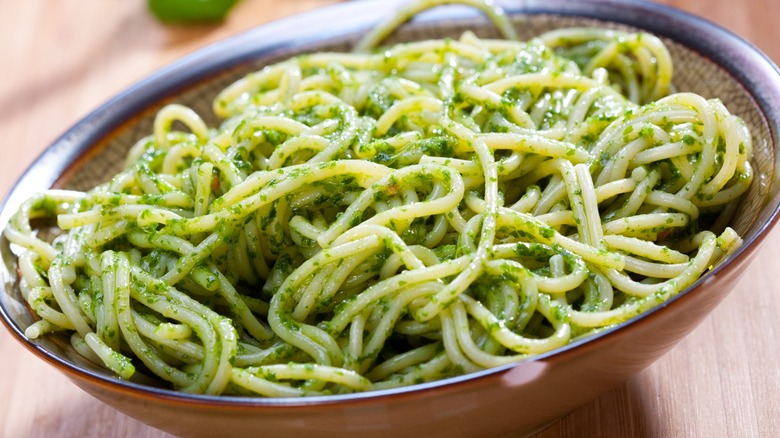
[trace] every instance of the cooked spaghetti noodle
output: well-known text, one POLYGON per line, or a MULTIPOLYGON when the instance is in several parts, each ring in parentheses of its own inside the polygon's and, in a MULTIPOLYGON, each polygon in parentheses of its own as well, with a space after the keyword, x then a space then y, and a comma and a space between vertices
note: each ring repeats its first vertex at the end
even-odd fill
MULTIPOLYGON (((25 331, 30 339, 66 330, 78 352, 129 380, 138 366, 184 392, 285 397, 365 391, 425 382, 505 364, 543 353, 627 320, 685 289, 742 241, 727 223, 751 181, 751 139, 745 125, 719 102, 688 93, 669 94, 672 66, 666 47, 652 35, 600 29, 564 29, 525 42, 481 39, 468 32, 457 40, 422 41, 371 49, 410 15, 442 1, 415 4, 365 38, 358 53, 315 53, 298 56, 247 75, 217 95, 213 109, 225 122, 210 129, 194 110, 169 104, 157 114, 153 133, 131 148, 125 169, 105 184, 86 192, 52 190, 33 197, 19 209, 4 233, 18 252, 19 290, 40 319, 25 331), (39 237, 30 220, 53 217, 64 232, 50 242, 39 237)), ((514 32, 501 12, 478 1, 481 6, 510 39, 514 32)))

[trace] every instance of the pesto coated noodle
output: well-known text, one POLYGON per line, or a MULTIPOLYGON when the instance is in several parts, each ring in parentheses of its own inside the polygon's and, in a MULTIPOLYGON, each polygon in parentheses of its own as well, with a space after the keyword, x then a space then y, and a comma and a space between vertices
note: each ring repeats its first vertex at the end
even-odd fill
POLYGON ((425 382, 510 363, 557 348, 627 320, 685 289, 742 241, 727 224, 751 181, 751 138, 743 122, 718 102, 688 93, 670 94, 671 59, 662 42, 650 34, 588 28, 556 30, 526 42, 513 41, 514 31, 501 11, 483 2, 463 1, 484 9, 508 40, 481 39, 468 31, 458 39, 414 42, 373 49, 408 16, 444 1, 415 3, 362 40, 356 53, 315 53, 298 56, 247 75, 220 93, 212 110, 225 121, 211 128, 191 109, 173 103, 157 113, 153 132, 130 149, 126 167, 110 181, 86 193, 54 190, 33 197, 22 206, 5 231, 18 256, 21 293, 40 319, 25 331, 30 339, 65 330, 80 353, 128 380, 138 371, 158 376, 174 389, 196 393, 289 397, 374 390, 425 382), (62 233, 51 242, 39 237, 30 220, 55 217, 62 233))

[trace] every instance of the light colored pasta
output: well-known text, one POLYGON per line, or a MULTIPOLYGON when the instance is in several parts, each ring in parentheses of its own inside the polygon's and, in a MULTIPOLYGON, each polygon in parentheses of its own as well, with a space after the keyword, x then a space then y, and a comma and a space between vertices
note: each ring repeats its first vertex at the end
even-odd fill
MULTIPOLYGON (((664 43, 649 34, 597 29, 563 29, 526 42, 482 39, 467 31, 459 40, 431 40, 371 49, 412 14, 443 1, 415 4, 364 39, 356 53, 311 53, 266 67, 233 83, 215 98, 213 109, 225 122, 212 129, 190 108, 169 104, 157 114, 153 133, 130 149, 126 168, 107 183, 87 192, 52 190, 26 201, 4 232, 18 253, 20 291, 40 320, 25 331, 31 339, 66 330, 78 351, 129 380, 139 367, 180 391, 285 397, 373 390, 430 381, 509 363, 552 350, 636 316, 689 286, 742 241, 726 223, 752 180, 750 135, 743 123, 719 102, 688 93, 669 94, 672 64, 664 43), (43 218, 55 219, 63 232, 51 242, 39 237, 31 222, 43 218)), ((479 2, 481 6, 510 39, 514 32, 501 11, 479 2)))

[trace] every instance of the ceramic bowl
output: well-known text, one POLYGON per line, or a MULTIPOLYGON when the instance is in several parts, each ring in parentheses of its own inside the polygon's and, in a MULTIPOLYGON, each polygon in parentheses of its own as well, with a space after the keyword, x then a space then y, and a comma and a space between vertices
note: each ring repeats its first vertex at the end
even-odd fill
MULTIPOLYGON (((184 436, 241 436, 261 434, 272 436, 400 436, 409 432, 419 436, 488 436, 532 433, 639 372, 665 353, 704 319, 732 288, 778 216, 780 182, 775 169, 778 162, 780 107, 780 75, 776 67, 750 44, 709 22, 666 7, 633 1, 528 0, 504 5, 524 40, 554 28, 589 25, 646 30, 666 40, 675 62, 675 87, 710 97, 719 96, 731 111, 743 117, 754 135, 756 178, 732 226, 745 238, 745 245, 697 283, 659 307, 614 328, 552 352, 514 364, 418 386, 358 394, 298 399, 277 399, 189 395, 134 381, 123 381, 77 355, 65 337, 49 336, 31 342, 22 333, 34 321, 17 290, 14 260, 7 241, 2 241, 0 312, 10 334, 41 359, 55 366, 84 390, 113 407, 156 428, 184 436)), ((13 211, 29 195, 52 186, 85 189, 105 180, 118 170, 129 146, 152 129, 153 114, 164 104, 173 101, 189 105, 202 114, 210 114, 211 100, 220 89, 251 70, 302 52, 317 50, 346 50, 373 25, 399 7, 401 1, 377 2, 350 2, 272 23, 203 49, 146 78, 98 108, 49 147, 16 184, 0 209, 0 227, 4 227, 13 211)), ((467 8, 445 7, 424 14, 393 35, 393 41, 456 36, 469 28, 482 36, 495 36, 493 29, 481 15, 467 8)))

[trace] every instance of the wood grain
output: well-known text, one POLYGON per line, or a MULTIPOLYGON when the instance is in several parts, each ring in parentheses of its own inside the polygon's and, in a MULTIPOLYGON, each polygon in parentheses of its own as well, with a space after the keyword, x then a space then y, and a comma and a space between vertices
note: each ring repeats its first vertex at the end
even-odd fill
MULTIPOLYGON (((23 170, 54 138, 106 99, 161 66, 208 43, 230 36, 257 24, 334 2, 330 0, 243 0, 223 24, 188 27, 164 26, 153 20, 145 10, 145 1, 113 0, 0 0, 0 152, 0 193, 5 194, 23 170)), ((638 376, 566 416, 537 436, 546 438, 590 436, 617 437, 713 437, 780 436, 780 329, 777 325, 780 308, 780 284, 775 275, 780 258, 780 229, 770 234, 761 253, 740 284, 711 316, 678 346, 638 376)), ((35 358, 3 331, 0 335, 0 437, 162 437, 169 436, 119 413, 82 392, 52 368, 35 358)), ((701 15, 748 39, 776 62, 780 60, 780 28, 773 23, 780 15, 780 3, 775 0, 663 0, 667 4, 701 15)))

